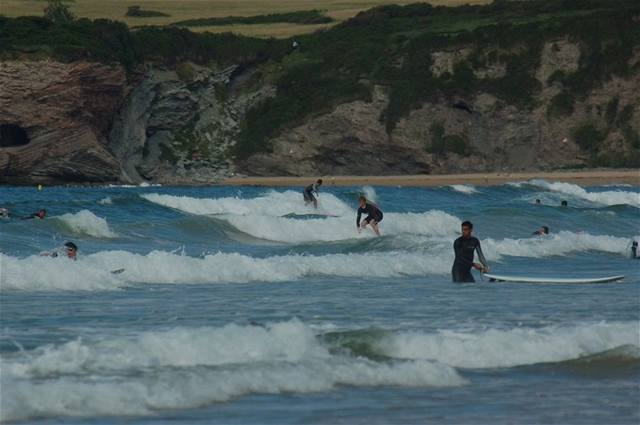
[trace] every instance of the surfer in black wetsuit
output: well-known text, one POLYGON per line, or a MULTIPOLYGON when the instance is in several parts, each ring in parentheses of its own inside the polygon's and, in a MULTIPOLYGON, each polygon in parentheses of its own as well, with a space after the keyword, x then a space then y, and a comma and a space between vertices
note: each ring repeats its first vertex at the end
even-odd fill
POLYGON ((376 234, 376 235, 381 236, 377 225, 383 220, 383 214, 381 210, 373 203, 367 200, 364 196, 360 196, 359 201, 359 208, 357 214, 356 224, 359 232, 364 229, 369 224, 376 234), (362 213, 367 213, 367 217, 360 223, 362 213))
POLYGON ((475 282, 471 272, 472 267, 483 272, 490 271, 481 249, 480 241, 476 238, 472 236, 473 224, 468 221, 462 222, 462 236, 455 240, 454 245, 455 258, 452 270, 452 278, 453 282, 475 282), (474 255, 477 250, 480 263, 474 263, 474 255))
POLYGON ((317 200, 314 195, 318 196, 318 189, 323 183, 322 179, 318 179, 315 183, 309 185, 304 188, 303 193, 305 204, 313 203, 315 208, 317 209, 317 200))

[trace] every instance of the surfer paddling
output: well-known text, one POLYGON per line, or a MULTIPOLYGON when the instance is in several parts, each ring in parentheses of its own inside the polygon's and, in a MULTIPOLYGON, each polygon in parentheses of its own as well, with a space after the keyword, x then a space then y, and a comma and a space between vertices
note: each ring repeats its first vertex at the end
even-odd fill
POLYGON ((28 220, 37 218, 38 219, 43 219, 46 217, 47 213, 46 209, 39 209, 38 211, 27 216, 21 217, 21 220, 28 220))
POLYGON ((306 205, 312 202, 314 206, 317 210, 317 200, 315 196, 318 196, 318 191, 320 186, 322 185, 323 181, 322 179, 318 179, 316 182, 309 185, 304 188, 303 193, 304 200, 306 205))
POLYGON ((356 224, 359 232, 366 228, 369 224, 374 231, 376 235, 380 236, 378 225, 383 219, 383 214, 376 204, 372 202, 367 200, 365 196, 360 196, 359 201, 359 207, 357 214, 356 224), (361 222, 361 216, 364 212, 368 216, 361 222))
POLYGON ((461 226, 461 230, 462 236, 455 240, 454 245, 455 259, 452 268, 452 278, 453 282, 476 282, 471 273, 472 267, 482 272, 489 272, 489 267, 481 249, 480 241, 476 238, 472 236, 473 224, 468 221, 464 221, 461 226), (477 252, 480 263, 474 263, 474 255, 477 250, 477 252))

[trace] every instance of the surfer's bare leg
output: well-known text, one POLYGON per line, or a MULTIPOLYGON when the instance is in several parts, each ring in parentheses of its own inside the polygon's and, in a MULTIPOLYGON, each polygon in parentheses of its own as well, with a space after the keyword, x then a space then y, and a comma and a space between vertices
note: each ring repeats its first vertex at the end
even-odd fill
POLYGON ((376 235, 380 236, 379 228, 378 227, 378 223, 374 220, 372 220, 370 224, 376 235))

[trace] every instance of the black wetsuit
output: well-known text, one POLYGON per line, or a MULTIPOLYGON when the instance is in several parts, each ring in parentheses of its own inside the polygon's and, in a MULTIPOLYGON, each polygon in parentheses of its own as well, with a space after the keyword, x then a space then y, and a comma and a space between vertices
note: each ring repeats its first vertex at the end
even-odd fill
POLYGON ((313 202, 315 201, 314 192, 317 196, 318 192, 318 186, 317 182, 309 185, 304 189, 303 194, 304 200, 307 202, 313 202))
POLYGON ((367 216, 364 220, 365 223, 369 223, 373 220, 377 223, 381 222, 383 218, 383 214, 381 210, 373 203, 367 202, 364 207, 360 207, 357 212, 357 216, 356 223, 357 227, 361 227, 360 226, 361 215, 366 212, 367 216))
POLYGON ((452 278, 453 282, 475 282, 471 272, 474 262, 474 254, 477 250, 479 261, 486 267, 487 263, 481 249, 480 242, 476 237, 463 238, 462 236, 455 240, 454 245, 455 258, 452 270, 452 278))

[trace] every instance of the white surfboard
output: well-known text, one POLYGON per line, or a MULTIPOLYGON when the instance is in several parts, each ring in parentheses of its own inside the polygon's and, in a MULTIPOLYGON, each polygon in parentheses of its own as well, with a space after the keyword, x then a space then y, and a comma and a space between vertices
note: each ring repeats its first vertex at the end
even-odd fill
POLYGON ((583 284, 606 283, 622 280, 625 276, 621 275, 596 278, 567 278, 545 277, 530 277, 484 274, 484 277, 500 282, 529 283, 544 283, 567 284, 583 284))

